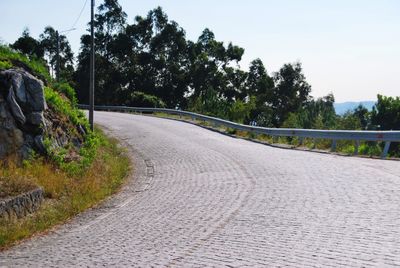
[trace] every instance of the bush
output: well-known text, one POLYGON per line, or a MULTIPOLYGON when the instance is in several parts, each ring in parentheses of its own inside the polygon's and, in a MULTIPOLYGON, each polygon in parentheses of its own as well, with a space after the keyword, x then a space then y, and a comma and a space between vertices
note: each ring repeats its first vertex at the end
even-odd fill
POLYGON ((72 103, 64 98, 63 98, 56 92, 52 89, 48 87, 44 87, 44 91, 47 104, 57 111, 67 116, 71 120, 74 125, 82 125, 86 130, 90 129, 89 126, 87 119, 83 112, 73 107, 72 103))
POLYGON ((67 83, 63 82, 59 82, 61 83, 54 83, 52 86, 53 88, 67 97, 71 102, 74 108, 75 107, 76 107, 78 102, 77 101, 76 93, 74 89, 67 83))
POLYGON ((166 106, 164 102, 159 98, 153 95, 146 94, 137 90, 130 95, 130 99, 126 101, 126 105, 131 106, 138 107, 159 108, 165 108, 166 106))

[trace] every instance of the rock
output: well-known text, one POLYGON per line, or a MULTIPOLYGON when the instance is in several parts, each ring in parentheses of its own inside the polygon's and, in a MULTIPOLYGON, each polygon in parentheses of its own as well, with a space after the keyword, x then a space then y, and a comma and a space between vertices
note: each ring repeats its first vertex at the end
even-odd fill
POLYGON ((47 106, 45 101, 43 87, 43 82, 39 80, 29 73, 21 69, 9 69, 0 73, 0 75, 6 79, 11 86, 14 94, 18 102, 22 107, 25 112, 40 112, 45 110, 47 106))
POLYGON ((43 82, 37 79, 33 76, 30 74, 25 72, 26 76, 24 76, 25 85, 27 86, 27 91, 29 94, 27 100, 28 105, 30 105, 32 109, 32 111, 36 112, 40 112, 44 111, 47 107, 45 100, 43 88, 43 82))
POLYGON ((10 87, 8 94, 7 101, 10 107, 14 117, 18 123, 19 122, 22 126, 26 121, 26 119, 23 113, 21 108, 17 102, 14 93, 14 92, 10 87))
POLYGON ((47 107, 44 96, 43 83, 24 70, 20 69, 10 69, 0 72, 0 157, 2 158, 7 155, 16 153, 25 158, 29 156, 34 148, 44 154, 43 137, 42 135, 45 130, 45 123, 44 112, 47 107))
POLYGON ((0 159, 12 154, 16 154, 26 159, 30 157, 33 151, 43 155, 56 151, 59 148, 65 148, 71 145, 77 150, 80 148, 86 134, 84 127, 74 125, 67 116, 47 107, 44 94, 43 82, 38 79, 23 69, 14 69, 0 71, 0 159), (53 145, 49 151, 52 152, 46 152, 46 146, 44 146, 44 137, 50 138, 53 145))
POLYGON ((44 144, 44 139, 42 135, 39 135, 34 138, 34 144, 36 148, 41 154, 45 154, 46 152, 46 148, 44 144))
POLYGON ((28 114, 26 118, 26 121, 31 124, 36 126, 45 125, 45 122, 43 112, 33 112, 29 114, 28 114))

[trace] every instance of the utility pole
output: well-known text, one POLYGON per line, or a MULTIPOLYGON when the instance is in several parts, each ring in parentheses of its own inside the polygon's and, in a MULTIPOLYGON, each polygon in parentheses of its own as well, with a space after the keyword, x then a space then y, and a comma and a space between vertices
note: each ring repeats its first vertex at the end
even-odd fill
POLYGON ((91 44, 90 65, 90 75, 89 96, 89 121, 91 130, 93 131, 94 127, 94 84, 95 74, 94 70, 95 66, 94 67, 95 62, 94 39, 94 9, 95 1, 91 0, 91 28, 90 26, 91 34, 91 44))

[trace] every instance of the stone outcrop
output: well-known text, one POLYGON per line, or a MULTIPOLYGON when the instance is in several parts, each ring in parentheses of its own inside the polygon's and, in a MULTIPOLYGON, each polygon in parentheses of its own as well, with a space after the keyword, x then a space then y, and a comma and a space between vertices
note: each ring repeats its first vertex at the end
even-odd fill
POLYGON ((26 158, 32 149, 36 151, 43 152, 44 148, 43 141, 43 137, 46 127, 44 113, 47 108, 43 88, 43 82, 33 76, 29 73, 22 69, 11 69, 0 72, 0 158, 12 153, 16 153, 21 155, 26 158))
MULTIPOLYGON (((74 126, 67 116, 59 113, 47 106, 45 99, 43 82, 25 70, 20 68, 15 68, 6 70, 0 71, 0 159, 12 154, 15 154, 24 158, 30 157, 31 150, 43 155, 47 154, 44 142, 44 137, 48 137, 51 142, 51 148, 64 148, 71 144, 78 150, 82 144, 85 134, 85 129, 81 126, 74 126)), ((73 155, 77 153, 72 152, 73 155)))

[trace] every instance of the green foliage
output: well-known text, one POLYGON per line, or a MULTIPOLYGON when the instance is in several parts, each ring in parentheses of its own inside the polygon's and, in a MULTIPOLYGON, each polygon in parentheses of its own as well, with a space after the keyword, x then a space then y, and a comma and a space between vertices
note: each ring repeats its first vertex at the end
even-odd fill
POLYGON ((365 143, 360 145, 359 150, 359 154, 363 155, 376 156, 380 156, 382 152, 382 148, 378 145, 380 144, 372 143, 372 142, 370 143, 365 143))
POLYGON ((10 47, 17 50, 26 55, 32 57, 32 56, 38 58, 43 58, 44 54, 44 48, 40 42, 30 36, 29 29, 25 28, 23 32, 21 37, 18 38, 10 47))
POLYGON ((12 67, 12 65, 10 61, 6 59, 0 59, 0 69, 8 69, 12 67))
POLYGON ((29 58, 15 51, 10 48, 0 44, 0 62, 5 62, 0 65, 6 66, 6 68, 11 68, 10 64, 13 66, 21 66, 21 63, 25 67, 30 69, 34 75, 46 80, 49 81, 51 80, 50 76, 47 70, 43 61, 38 59, 34 57, 29 58))
POLYGON ((33 186, 40 186, 44 189, 46 198, 39 211, 27 217, 16 220, 0 222, 0 250, 1 250, 17 241, 28 237, 36 233, 44 231, 56 225, 66 221, 75 215, 92 206, 116 191, 122 184, 129 171, 130 167, 129 159, 118 145, 116 141, 105 137, 104 134, 96 130, 95 134, 102 143, 95 151, 91 165, 87 167, 81 172, 73 172, 61 169, 56 165, 42 159, 35 159, 21 167, 13 166, 0 166, 0 186, 1 184, 1 178, 7 176, 7 183, 13 187, 1 188, 12 192, 28 189, 33 186))
POLYGON ((84 126, 86 130, 90 129, 86 117, 83 112, 75 108, 74 107, 72 103, 68 100, 64 98, 61 97, 57 92, 52 89, 48 87, 44 87, 44 91, 47 104, 57 111, 65 115, 71 120, 74 125, 80 125, 84 126))
MULTIPOLYGON (((371 112, 371 122, 372 128, 380 130, 400 130, 400 97, 390 97, 379 95, 377 97, 378 100, 376 104, 373 108, 371 112)), ((393 143, 390 148, 389 154, 395 156, 400 156, 400 143, 393 143)))
POLYGON ((360 120, 358 116, 351 112, 347 112, 342 116, 337 117, 336 126, 337 129, 342 130, 361 130, 362 128, 360 120))
POLYGON ((153 95, 146 94, 142 92, 135 91, 135 92, 131 94, 129 100, 126 101, 126 105, 136 107, 144 107, 159 108, 163 108, 166 106, 164 102, 159 98, 153 95))
POLYGON ((274 114, 273 123, 275 127, 281 126, 291 112, 296 112, 304 106, 310 98, 309 94, 311 91, 311 86, 308 84, 302 71, 301 63, 292 64, 285 64, 274 76, 275 87, 269 101, 273 109, 274 114))
POLYGON ((289 113, 288 117, 287 118, 282 125, 283 128, 303 128, 303 124, 300 122, 298 114, 294 113, 289 113))
POLYGON ((229 114, 229 120, 239 123, 244 123, 245 120, 249 117, 250 113, 255 107, 255 99, 251 98, 249 102, 245 102, 240 100, 235 101, 230 107, 229 114))
POLYGON ((377 129, 384 130, 400 130, 400 97, 389 97, 378 95, 378 100, 371 113, 371 118, 372 124, 376 126, 377 129))
POLYGON ((73 107, 76 107, 78 103, 75 90, 69 84, 65 82, 62 82, 58 83, 53 83, 52 86, 53 88, 64 95, 70 100, 73 107))
POLYGON ((73 65, 73 53, 71 49, 70 45, 65 35, 59 34, 52 26, 46 26, 43 32, 40 36, 40 47, 43 49, 44 55, 48 60, 48 64, 50 65, 50 68, 59 80, 64 80, 70 82, 71 77, 74 70, 73 65), (60 73, 56 73, 57 71, 57 60, 59 60, 59 65, 60 73), (58 56, 56 55, 58 51, 58 56))
POLYGON ((193 96, 189 103, 189 110, 198 113, 217 117, 225 119, 228 119, 229 115, 230 107, 229 103, 225 100, 219 97, 217 91, 210 87, 204 94, 197 97, 193 96))

